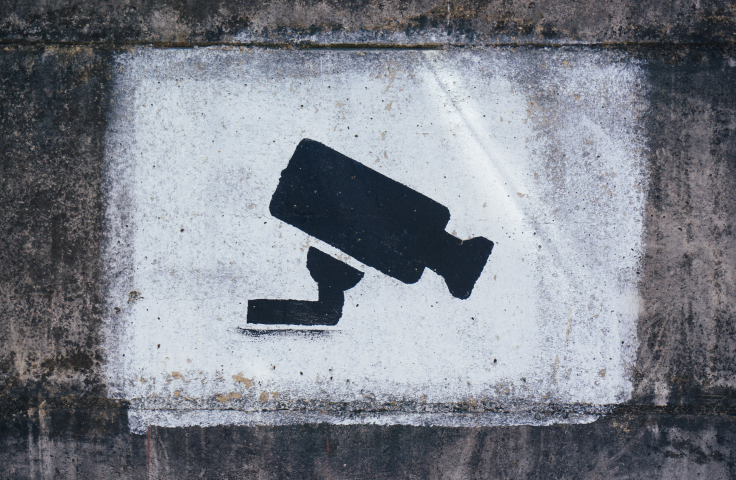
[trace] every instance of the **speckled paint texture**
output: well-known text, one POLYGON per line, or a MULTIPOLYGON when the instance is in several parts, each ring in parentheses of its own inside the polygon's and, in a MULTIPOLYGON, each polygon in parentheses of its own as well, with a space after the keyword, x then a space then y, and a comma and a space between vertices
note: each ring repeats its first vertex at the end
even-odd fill
POLYGON ((335 404, 355 404, 373 413, 395 401, 407 406, 398 414, 363 421, 411 423, 465 424, 473 419, 432 419, 438 405, 468 403, 503 405, 517 416, 479 419, 478 423, 547 423, 554 420, 528 412, 551 402, 588 405, 588 411, 567 421, 589 421, 596 406, 620 403, 631 397, 639 301, 637 286, 642 248, 643 211, 647 185, 642 124, 646 87, 640 63, 623 55, 584 51, 563 53, 541 50, 516 54, 509 49, 413 52, 292 52, 214 48, 197 50, 140 50, 118 56, 106 157, 106 322, 111 396, 133 401, 132 415, 142 423, 166 424, 166 415, 197 424, 278 422, 274 417, 232 413, 295 408, 307 414, 335 404), (440 277, 427 270, 417 284, 405 285, 272 217, 267 208, 282 171, 301 138, 316 139, 447 206, 452 216, 446 230, 460 238, 484 236, 497 244, 469 300, 453 299, 440 277), (254 334, 246 328, 246 300, 257 298, 316 299, 316 286, 305 267, 306 249, 313 245, 366 273, 365 279, 347 293, 342 319, 335 327, 254 334))

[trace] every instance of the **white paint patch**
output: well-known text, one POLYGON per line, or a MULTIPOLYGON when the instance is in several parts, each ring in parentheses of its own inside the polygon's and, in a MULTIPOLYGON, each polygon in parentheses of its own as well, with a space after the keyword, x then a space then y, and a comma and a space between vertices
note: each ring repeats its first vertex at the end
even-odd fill
POLYGON ((130 430, 134 433, 145 434, 149 426, 182 427, 197 425, 204 427, 223 425, 256 426, 263 425, 275 426, 317 424, 325 423, 339 425, 393 425, 397 424, 426 427, 479 427, 525 425, 545 426, 559 423, 574 424, 584 424, 591 423, 597 419, 599 415, 583 414, 573 414, 554 416, 546 416, 531 412, 489 413, 380 413, 360 415, 265 411, 253 412, 234 410, 173 410, 169 411, 133 409, 129 417, 130 430))
MULTIPOLYGON (((613 404, 629 400, 638 308, 637 270, 642 252, 643 213, 647 181, 641 116, 646 108, 643 73, 637 63, 617 53, 496 49, 456 51, 361 51, 346 52, 215 49, 183 50, 142 49, 119 55, 106 155, 106 275, 108 378, 111 396, 132 401, 132 424, 279 423, 266 414, 239 415, 231 411, 258 412, 277 408, 329 411, 332 405, 360 404, 367 410, 396 402, 400 411, 385 421, 414 424, 411 415, 437 411, 437 404, 503 405, 506 412, 522 411, 520 405, 559 403, 613 404), (427 269, 420 281, 409 286, 366 266, 270 215, 268 206, 282 171, 302 138, 314 139, 443 204, 452 214, 447 230, 460 238, 484 236, 496 244, 469 300, 452 298, 441 277, 427 269), (317 300, 317 289, 306 268, 306 251, 312 245, 366 273, 364 279, 348 292, 341 321, 318 335, 294 333, 255 336, 243 335, 249 298, 317 300)), ((444 414, 442 424, 463 424, 444 414)), ((548 422, 533 414, 524 421, 548 422)))

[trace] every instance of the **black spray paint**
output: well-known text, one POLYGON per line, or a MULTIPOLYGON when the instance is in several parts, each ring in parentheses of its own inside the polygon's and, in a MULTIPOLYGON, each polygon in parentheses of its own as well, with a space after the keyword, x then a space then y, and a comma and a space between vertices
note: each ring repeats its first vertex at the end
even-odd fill
POLYGON ((428 267, 444 278, 451 295, 461 299, 468 298, 492 251, 493 242, 481 236, 463 241, 446 232, 445 228, 450 218, 449 209, 431 199, 315 141, 305 139, 300 142, 286 169, 282 171, 280 182, 270 204, 270 211, 272 215, 337 248, 360 261, 407 284, 415 283, 421 278, 424 268, 428 267))
MULTIPOLYGON (((316 141, 304 139, 299 144, 281 178, 270 204, 270 214, 331 245, 360 261, 407 284, 418 282, 427 266, 443 277, 451 295, 461 299, 468 299, 492 251, 493 242, 481 236, 463 241, 444 231, 451 214, 446 207, 316 141)), ((320 298, 318 302, 291 300, 250 300, 248 306, 248 324, 336 325, 341 315, 345 291, 361 281, 362 273, 315 249, 309 248, 307 267, 319 286, 320 298)))
POLYGON ((312 277, 318 284, 319 297, 318 301, 284 300, 275 300, 261 299, 248 301, 247 323, 252 324, 324 325, 336 325, 341 317, 344 303, 344 291, 354 287, 362 278, 364 273, 310 246, 307 256, 307 267, 312 277))

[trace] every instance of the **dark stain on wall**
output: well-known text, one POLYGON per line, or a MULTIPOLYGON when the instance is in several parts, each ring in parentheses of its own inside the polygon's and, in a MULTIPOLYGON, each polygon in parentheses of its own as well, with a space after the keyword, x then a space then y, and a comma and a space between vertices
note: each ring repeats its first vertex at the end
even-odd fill
POLYGON ((638 330, 640 344, 635 372, 636 387, 634 402, 648 404, 735 406, 736 402, 736 240, 733 235, 736 216, 736 81, 736 54, 733 50, 658 49, 647 52, 648 68, 651 85, 648 129, 650 184, 646 208, 645 239, 646 249, 639 288, 642 299, 638 330))
POLYGON ((296 479, 323 478, 417 479, 438 478, 516 479, 581 478, 591 479, 642 478, 727 480, 736 477, 735 422, 732 416, 648 415, 607 416, 592 424, 539 427, 528 426, 471 428, 306 425, 273 427, 248 427, 236 426, 172 428, 151 427, 146 435, 129 435, 124 412, 112 409, 83 409, 75 410, 30 411, 26 416, 0 422, 0 477, 17 479, 34 478, 126 479, 137 478, 175 479, 194 478, 227 478, 296 479))
POLYGON ((151 428, 150 476, 163 479, 192 478, 201 475, 207 478, 246 478, 260 474, 268 478, 362 478, 381 479, 472 478, 476 479, 563 478, 609 479, 616 478, 693 478, 726 479, 735 475, 733 443, 735 439, 732 417, 705 420, 697 417, 637 416, 606 417, 594 424, 541 427, 524 426, 483 428, 458 428, 391 426, 339 426, 317 425, 274 427, 151 428))
POLYGON ((126 410, 121 408, 90 407, 77 405, 71 408, 51 408, 31 409, 0 418, 0 478, 7 479, 73 478, 82 479, 125 479, 146 478, 146 436, 129 434, 126 410))
POLYGON ((63 48, 5 47, 0 54, 0 251, 0 413, 36 406, 52 397, 105 397, 105 387, 100 377, 103 355, 100 349, 100 325, 99 265, 101 221, 100 168, 103 155, 109 73, 109 52, 87 48, 63 48))

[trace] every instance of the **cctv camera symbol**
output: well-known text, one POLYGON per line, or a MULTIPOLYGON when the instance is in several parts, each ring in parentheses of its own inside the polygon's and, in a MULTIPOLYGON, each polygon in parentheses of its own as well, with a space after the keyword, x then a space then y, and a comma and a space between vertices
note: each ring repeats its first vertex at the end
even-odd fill
MULTIPOLYGON (((273 216, 334 247, 361 262, 406 284, 417 283, 426 267, 442 276, 451 294, 458 299, 468 299, 493 249, 493 242, 483 237, 461 240, 444 231, 451 214, 446 207, 418 192, 375 171, 316 141, 303 139, 297 147, 286 168, 282 171, 279 184, 271 199, 269 210, 273 216)), ((247 324, 320 325, 335 325, 341 317, 345 291, 357 285, 363 276, 362 272, 312 247, 307 254, 307 268, 319 287, 319 301, 257 299, 248 301, 247 324)))

